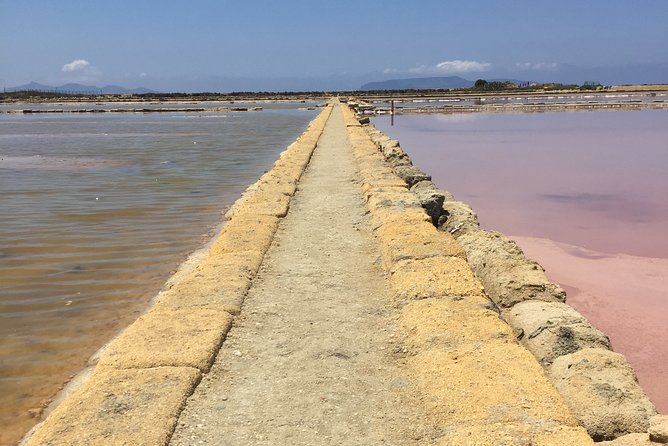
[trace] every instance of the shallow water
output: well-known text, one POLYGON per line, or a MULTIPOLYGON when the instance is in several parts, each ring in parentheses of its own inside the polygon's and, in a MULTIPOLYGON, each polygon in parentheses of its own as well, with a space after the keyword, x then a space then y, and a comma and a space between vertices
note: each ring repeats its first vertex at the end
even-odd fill
POLYGON ((484 228, 497 230, 518 238, 520 246, 543 265, 548 265, 547 275, 569 290, 569 302, 609 335, 616 350, 624 353, 636 369, 641 383, 661 412, 668 412, 668 302, 668 199, 668 111, 662 110, 516 114, 399 115, 392 127, 388 117, 373 119, 376 127, 398 140, 417 166, 431 174, 435 183, 471 205, 484 228))
POLYGON ((237 198, 247 185, 255 181, 308 124, 318 111, 297 110, 305 104, 281 104, 259 112, 219 113, 0 115, 0 323, 0 444, 14 444, 33 422, 27 410, 41 408, 69 376, 83 368, 88 357, 120 329, 136 318, 187 254, 209 240, 221 219, 221 212, 237 198))
POLYGON ((437 184, 449 190, 458 198, 471 204, 478 214, 482 225, 506 233, 544 237, 601 251, 655 257, 668 257, 668 237, 664 234, 668 215, 668 174, 668 112, 661 110, 636 111, 514 114, 404 115, 396 117, 394 128, 389 125, 388 118, 378 118, 373 121, 382 130, 399 139, 417 166, 430 173, 437 184))

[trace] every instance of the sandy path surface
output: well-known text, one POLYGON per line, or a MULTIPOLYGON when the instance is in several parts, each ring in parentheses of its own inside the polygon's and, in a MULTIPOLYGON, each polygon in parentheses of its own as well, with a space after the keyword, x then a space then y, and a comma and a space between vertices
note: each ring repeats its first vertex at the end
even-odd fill
POLYGON ((398 310, 390 304, 388 285, 379 265, 380 259, 368 222, 356 177, 355 166, 340 110, 335 108, 293 201, 289 213, 282 223, 242 309, 212 369, 188 401, 171 441, 172 445, 212 444, 219 445, 325 445, 397 445, 426 444, 438 434, 429 426, 411 383, 401 367, 402 346, 397 323, 398 310))

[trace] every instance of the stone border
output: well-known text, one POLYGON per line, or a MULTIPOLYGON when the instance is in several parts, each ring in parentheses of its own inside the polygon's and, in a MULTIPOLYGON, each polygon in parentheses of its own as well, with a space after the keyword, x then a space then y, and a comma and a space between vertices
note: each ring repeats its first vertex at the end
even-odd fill
MULTIPOLYGON (((401 308, 400 322, 406 334, 407 368, 421 391, 430 415, 444 432, 438 443, 445 445, 478 444, 496 444, 502 439, 521 439, 528 444, 562 444, 585 445, 593 443, 530 352, 519 344, 512 329, 500 316, 496 307, 485 294, 481 283, 467 263, 465 251, 451 234, 437 230, 433 223, 435 218, 422 208, 437 202, 443 203, 442 197, 424 196, 424 203, 408 188, 429 178, 411 165, 389 163, 370 137, 368 126, 362 126, 349 108, 342 109, 360 174, 363 193, 370 214, 372 227, 380 243, 383 266, 388 275, 395 304, 401 308)), ((388 157, 407 159, 396 143, 387 149, 395 155, 388 157)))
POLYGON ((310 123, 308 129, 280 155, 273 168, 247 189, 225 215, 225 222, 220 233, 205 253, 201 253, 167 283, 165 288, 156 298, 152 307, 99 352, 92 361, 97 363, 87 377, 77 384, 51 412, 44 421, 35 427, 20 444, 27 445, 106 445, 110 444, 163 445, 168 443, 187 398, 191 395, 204 373, 208 372, 233 322, 234 316, 238 315, 248 290, 272 241, 280 219, 286 215, 299 180, 309 162, 332 110, 331 103, 310 123))
POLYGON ((565 303, 566 293, 557 285, 548 280, 542 267, 526 257, 516 243, 501 233, 480 229, 476 215, 467 204, 456 200, 449 192, 440 190, 432 183, 429 175, 416 168, 400 147, 399 142, 391 139, 369 124, 362 127, 375 148, 374 156, 383 160, 391 171, 404 181, 403 195, 409 189, 443 237, 453 237, 463 249, 465 258, 476 277, 481 282, 493 308, 514 330, 514 335, 537 359, 572 411, 594 440, 610 440, 629 433, 647 432, 650 418, 656 414, 656 410, 638 384, 634 371, 622 355, 612 352, 609 339, 599 331, 583 316, 565 303))

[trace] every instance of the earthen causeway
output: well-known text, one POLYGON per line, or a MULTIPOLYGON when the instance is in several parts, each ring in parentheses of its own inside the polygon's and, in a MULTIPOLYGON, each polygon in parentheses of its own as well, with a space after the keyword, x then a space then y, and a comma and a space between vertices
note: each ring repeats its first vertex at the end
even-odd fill
POLYGON ((482 230, 471 207, 433 185, 430 176, 413 165, 398 143, 357 118, 353 101, 345 105, 333 98, 309 127, 227 212, 221 232, 205 249, 194 254, 169 281, 145 313, 90 360, 90 367, 79 375, 22 443, 26 445, 362 445, 589 445, 593 444, 648 445, 668 442, 668 417, 657 414, 624 357, 612 350, 607 337, 567 304, 565 291, 547 279, 541 266, 525 257, 517 244, 501 233, 482 230))

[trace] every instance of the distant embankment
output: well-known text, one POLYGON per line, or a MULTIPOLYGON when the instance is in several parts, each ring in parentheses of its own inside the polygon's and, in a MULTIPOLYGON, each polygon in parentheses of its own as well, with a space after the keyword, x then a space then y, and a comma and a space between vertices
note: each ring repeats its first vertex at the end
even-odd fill
POLYGON ((234 112, 257 111, 263 110, 263 107, 255 106, 257 107, 188 107, 184 108, 170 107, 134 108, 72 108, 42 109, 0 110, 0 113, 20 114, 21 113, 25 114, 66 113, 169 113, 184 113, 207 112, 234 112))

